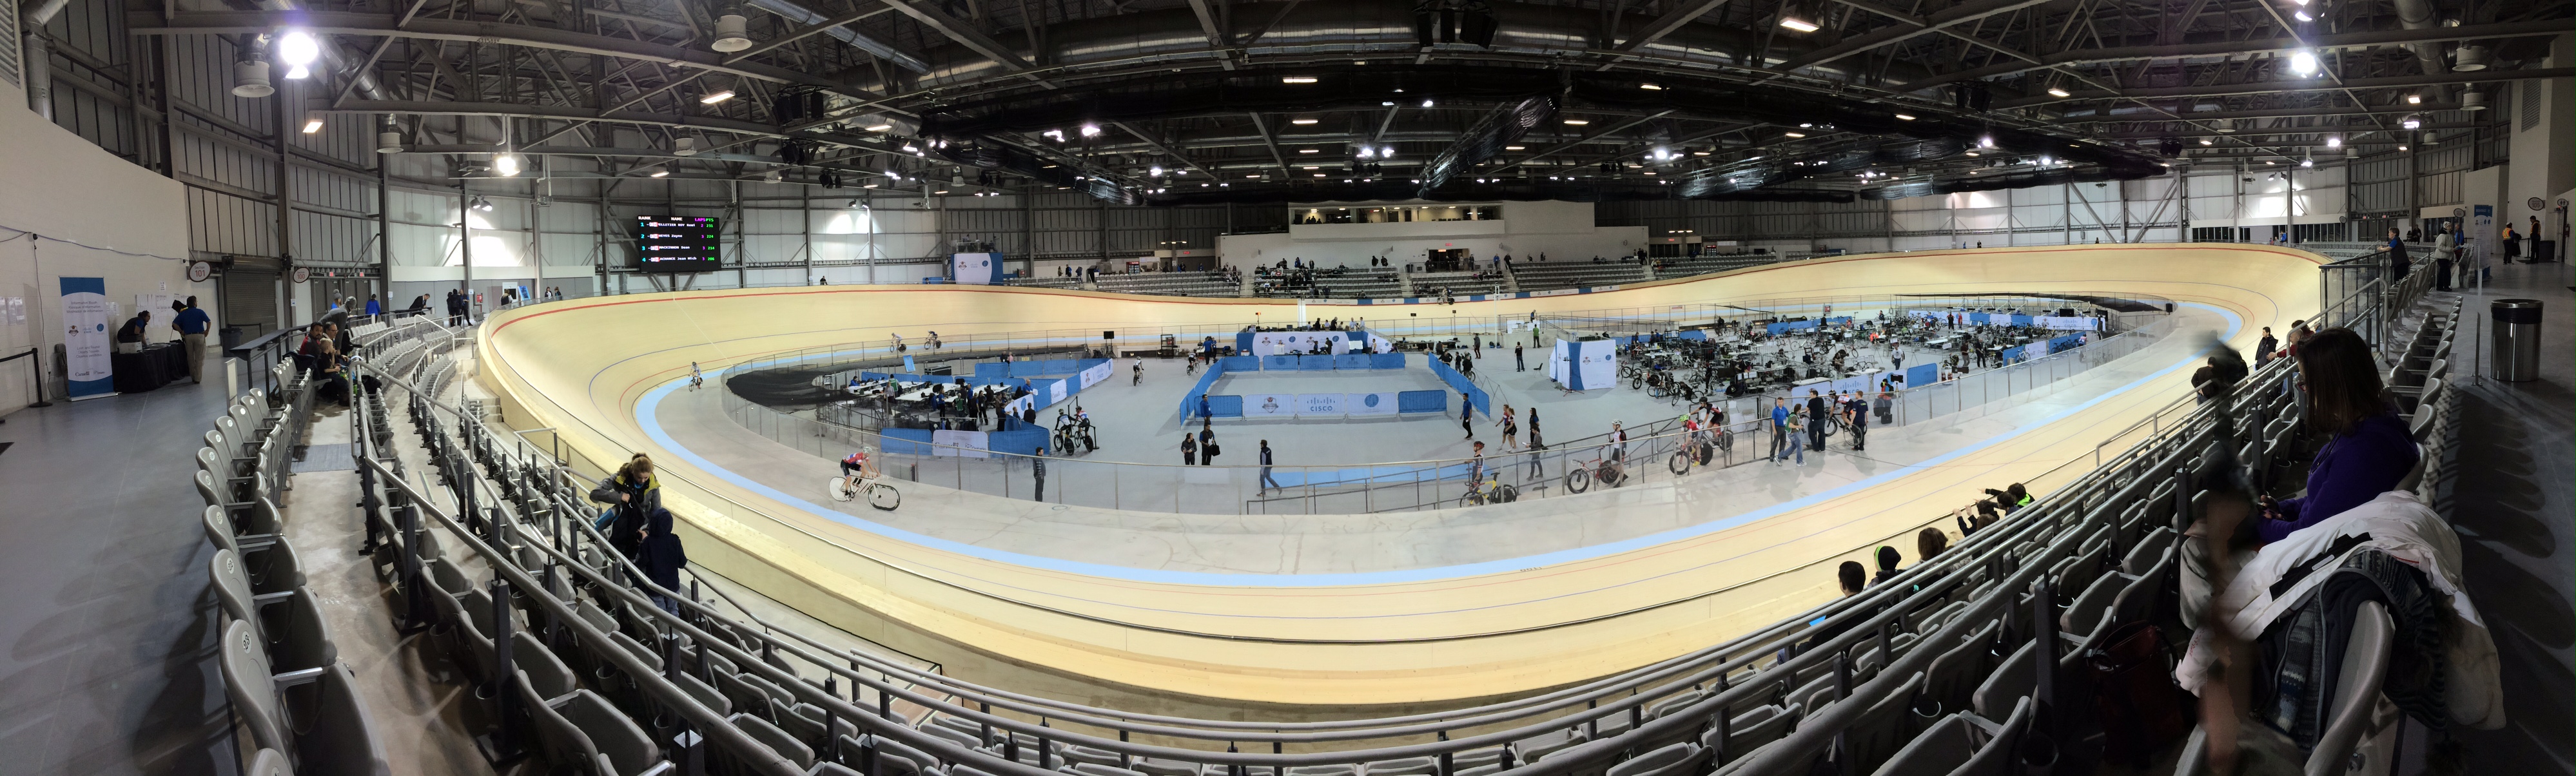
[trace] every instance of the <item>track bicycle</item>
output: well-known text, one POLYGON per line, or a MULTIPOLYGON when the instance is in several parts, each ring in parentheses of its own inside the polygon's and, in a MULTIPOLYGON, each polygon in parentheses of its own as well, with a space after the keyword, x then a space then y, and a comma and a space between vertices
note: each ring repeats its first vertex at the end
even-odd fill
POLYGON ((1624 466, 1618 461, 1604 457, 1591 459, 1580 466, 1570 468, 1563 477, 1563 485, 1569 493, 1583 493, 1596 482, 1606 483, 1613 488, 1625 485, 1624 466))
POLYGON ((872 507, 885 511, 892 511, 900 505, 900 494, 895 488, 880 481, 880 478, 837 475, 828 479, 827 489, 835 501, 846 502, 863 495, 872 507))
POLYGON ((1488 477, 1470 483, 1468 491, 1459 501, 1460 506, 1476 506, 1490 504, 1510 503, 1517 500, 1518 492, 1513 486, 1500 482, 1499 478, 1488 477))

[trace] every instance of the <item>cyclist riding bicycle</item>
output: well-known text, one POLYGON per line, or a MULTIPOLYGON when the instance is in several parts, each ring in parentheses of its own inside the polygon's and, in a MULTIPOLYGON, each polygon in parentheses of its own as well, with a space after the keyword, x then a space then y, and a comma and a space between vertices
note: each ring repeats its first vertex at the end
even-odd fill
POLYGON ((843 459, 840 463, 841 474, 846 477, 855 474, 859 480, 867 480, 876 478, 878 471, 873 460, 868 454, 866 450, 862 449, 843 459))

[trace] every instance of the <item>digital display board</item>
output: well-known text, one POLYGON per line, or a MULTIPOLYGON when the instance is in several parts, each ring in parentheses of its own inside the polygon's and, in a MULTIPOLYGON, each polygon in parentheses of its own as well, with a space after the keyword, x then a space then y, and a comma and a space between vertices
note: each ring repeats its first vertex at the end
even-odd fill
POLYGON ((657 273, 705 272, 719 269, 720 219, 711 217, 639 216, 635 220, 636 269, 643 272, 657 273))

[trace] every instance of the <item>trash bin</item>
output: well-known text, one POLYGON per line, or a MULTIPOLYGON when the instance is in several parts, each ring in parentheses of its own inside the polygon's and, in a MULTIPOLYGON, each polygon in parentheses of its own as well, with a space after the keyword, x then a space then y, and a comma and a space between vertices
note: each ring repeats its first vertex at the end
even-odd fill
POLYGON ((219 329, 219 340, 221 348, 228 351, 238 346, 245 338, 245 327, 239 326, 224 326, 219 329))
POLYGON ((2502 299, 2491 303, 2491 341, 2489 359, 2493 365, 2492 378, 2504 382, 2522 382, 2536 379, 2541 347, 2542 301, 2533 299, 2502 299))

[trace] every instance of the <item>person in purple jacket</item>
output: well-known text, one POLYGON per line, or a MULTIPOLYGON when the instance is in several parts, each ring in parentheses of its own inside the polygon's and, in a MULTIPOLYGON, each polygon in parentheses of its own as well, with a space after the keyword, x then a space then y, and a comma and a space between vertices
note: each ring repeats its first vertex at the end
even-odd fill
POLYGON ((2257 531, 2263 544, 2278 541, 2296 531, 2358 506, 2397 486, 2420 457, 2406 425, 2386 397, 2369 345, 2351 330, 2338 327, 2317 331, 2296 352, 2299 385, 2308 398, 2308 427, 2329 438, 2310 465, 2305 495, 2287 499, 2264 498, 2257 531))

